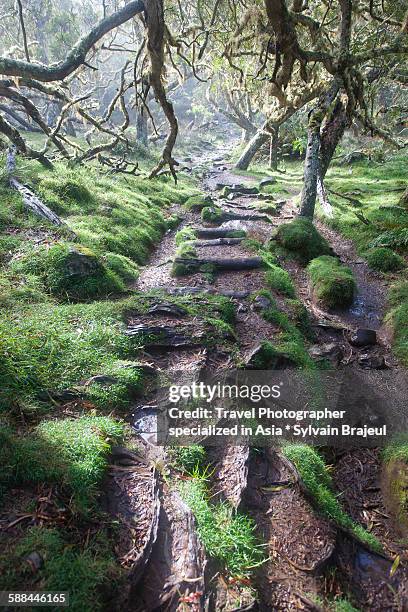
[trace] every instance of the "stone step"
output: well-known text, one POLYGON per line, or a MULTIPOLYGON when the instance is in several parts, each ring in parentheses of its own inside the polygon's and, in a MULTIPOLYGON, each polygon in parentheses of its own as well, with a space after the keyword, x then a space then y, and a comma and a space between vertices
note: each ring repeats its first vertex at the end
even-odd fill
POLYGON ((259 257, 222 258, 185 258, 178 257, 173 261, 176 264, 184 266, 193 273, 199 270, 202 266, 213 266, 215 270, 229 271, 246 270, 261 268, 263 265, 263 259, 259 257))

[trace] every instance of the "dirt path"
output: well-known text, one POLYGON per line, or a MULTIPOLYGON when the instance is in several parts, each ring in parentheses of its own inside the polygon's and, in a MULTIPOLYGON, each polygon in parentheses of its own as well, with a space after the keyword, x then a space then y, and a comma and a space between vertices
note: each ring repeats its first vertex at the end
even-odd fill
MULTIPOLYGON (((267 548, 267 560, 256 573, 253 582, 257 603, 251 600, 239 609, 282 610, 324 610, 316 601, 348 593, 350 584, 355 599, 364 610, 408 610, 408 600, 403 585, 406 569, 401 567, 390 581, 390 562, 374 555, 343 536, 341 547, 332 523, 319 516, 294 482, 277 455, 267 449, 257 454, 246 447, 227 447, 208 452, 215 469, 212 478, 214 500, 226 501, 254 517, 258 536, 267 548), (376 603, 377 582, 384 586, 376 603)), ((137 287, 140 291, 161 290, 156 306, 165 303, 165 295, 228 295, 234 304, 236 311, 234 347, 226 349, 222 344, 204 347, 199 320, 189 321, 181 315, 160 310, 129 320, 129 328, 137 331, 140 326, 165 330, 180 344, 145 348, 145 361, 167 381, 177 375, 197 377, 204 366, 215 372, 227 370, 246 362, 262 340, 273 340, 278 331, 275 325, 266 321, 249 299, 251 293, 265 288, 264 272, 259 268, 211 273, 198 272, 177 278, 171 274, 176 245, 174 230, 167 233, 138 279, 137 287), (198 338, 195 346, 180 340, 187 332, 188 338, 198 338)), ((196 536, 194 520, 175 492, 166 486, 161 487, 158 527, 141 582, 134 584, 125 608, 132 611, 167 610, 238 610, 232 602, 236 594, 225 582, 216 567, 209 563, 196 536)), ((403 384, 406 375, 393 358, 382 323, 386 302, 385 286, 356 255, 352 246, 321 224, 320 229, 343 261, 354 270, 358 286, 357 298, 349 311, 330 313, 321 311, 313 304, 304 270, 291 260, 283 263, 295 281, 298 295, 310 313, 315 333, 315 349, 335 344, 340 351, 339 367, 357 370, 363 385, 375 385, 376 364, 384 364, 385 388, 400 375, 403 384), (369 348, 350 345, 350 332, 360 327, 378 330, 379 343, 369 348)), ((393 556, 406 553, 385 510, 381 495, 379 454, 370 448, 331 454, 335 484, 343 496, 345 508, 355 520, 370 530, 375 517, 375 533, 393 556), (360 464, 370 473, 363 479, 360 464), (376 489, 375 497, 370 496, 370 486, 376 489), (366 501, 372 504, 367 514, 366 501)), ((191 164, 202 177, 202 188, 223 211, 252 214, 260 194, 239 193, 258 184, 252 177, 235 175, 225 158, 228 147, 206 151, 191 164), (236 187, 237 192, 229 200, 221 196, 222 186, 236 187)), ((132 422, 146 460, 154 463, 159 471, 166 465, 166 452, 156 444, 155 436, 165 388, 155 385, 147 392, 143 402, 134 406, 132 422)), ((247 236, 267 243, 276 225, 295 215, 293 200, 287 200, 278 216, 265 220, 238 220, 225 222, 220 228, 245 231, 247 236)), ((205 244, 197 247, 197 258, 240 260, 255 256, 244 242, 231 245, 205 244)), ((199 212, 188 212, 181 207, 173 208, 183 218, 181 227, 205 228, 199 212)), ((393 414, 405 417, 404 407, 396 396, 393 414)))

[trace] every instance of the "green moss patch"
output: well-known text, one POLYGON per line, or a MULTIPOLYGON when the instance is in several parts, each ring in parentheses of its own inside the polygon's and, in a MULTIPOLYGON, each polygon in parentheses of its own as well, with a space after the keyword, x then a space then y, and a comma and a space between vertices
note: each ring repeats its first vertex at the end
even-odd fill
POLYGON ((13 545, 7 548, 0 555, 0 589, 19 591, 24 583, 26 590, 35 591, 41 590, 58 592, 65 591, 69 593, 69 608, 89 612, 106 610, 107 599, 114 594, 118 595, 117 587, 121 580, 121 571, 115 559, 108 541, 108 534, 101 528, 97 537, 91 536, 89 543, 75 542, 75 536, 70 532, 55 528, 32 527, 13 545), (42 567, 34 575, 24 557, 34 552, 38 553, 43 561, 42 567))
POLYGON ((403 281, 392 285, 389 295, 391 310, 387 317, 392 327, 394 334, 393 343, 394 341, 394 350, 403 363, 408 366, 408 281, 403 281))
POLYGON ((122 377, 116 386, 112 385, 109 390, 109 402, 105 392, 100 404, 95 392, 93 399, 101 407, 121 408, 128 402, 128 376, 132 378, 132 389, 137 388, 142 377, 138 368, 123 368, 123 359, 131 360, 137 353, 137 347, 133 347, 131 340, 124 335, 123 311, 127 306, 119 302, 102 302, 93 304, 55 306, 46 304, 28 307, 24 312, 10 312, 0 323, 0 405, 4 411, 39 411, 44 401, 48 406, 51 402, 49 394, 76 386, 81 381, 95 375, 116 373, 120 370, 126 373, 127 381, 122 377))
POLYGON ((139 268, 132 260, 125 256, 115 253, 111 253, 109 252, 105 254, 104 260, 106 268, 112 272, 118 277, 126 284, 133 282, 138 278, 139 272, 139 268))
POLYGON ((183 276, 187 275, 192 274, 199 271, 199 267, 198 267, 196 262, 197 254, 196 250, 194 246, 194 242, 186 241, 180 244, 177 249, 175 255, 175 259, 172 266, 172 276, 183 276), (184 260, 181 262, 176 260, 181 257, 184 260))
POLYGON ((48 292, 42 280, 37 276, 33 274, 24 274, 14 273, 9 270, 0 274, 0 308, 14 309, 23 304, 44 302, 51 301, 51 297, 48 292))
POLYGON ((366 258, 369 266, 375 270, 383 272, 391 272, 400 270, 405 267, 405 262, 402 257, 390 249, 385 247, 377 248, 372 249, 366 253, 366 258))
POLYGON ((187 241, 194 241, 196 238, 196 233, 191 227, 187 226, 177 232, 175 239, 176 245, 179 246, 184 242, 187 241))
POLYGON ((295 298, 295 289, 294 284, 290 275, 286 270, 277 265, 272 263, 267 263, 267 270, 265 273, 265 280, 268 287, 275 291, 281 294, 290 298, 295 298))
POLYGON ((222 213, 223 215, 221 208, 214 206, 208 207, 208 206, 204 208, 203 208, 201 213, 201 217, 204 222, 213 223, 221 223, 222 219, 222 213))
POLYGON ((322 235, 318 231, 309 219, 299 218, 287 224, 280 225, 276 234, 276 241, 288 251, 296 255, 302 262, 307 263, 313 259, 322 255, 327 255, 332 254, 332 250, 330 246, 322 235))
POLYGON ((311 261, 307 269, 315 298, 326 307, 331 308, 341 308, 350 306, 353 301, 355 286, 355 282, 353 274, 350 268, 343 266, 337 258, 329 256, 321 256, 311 261))
POLYGON ((211 196, 199 195, 189 196, 184 205, 188 209, 195 212, 200 212, 204 208, 213 206, 214 203, 211 196))

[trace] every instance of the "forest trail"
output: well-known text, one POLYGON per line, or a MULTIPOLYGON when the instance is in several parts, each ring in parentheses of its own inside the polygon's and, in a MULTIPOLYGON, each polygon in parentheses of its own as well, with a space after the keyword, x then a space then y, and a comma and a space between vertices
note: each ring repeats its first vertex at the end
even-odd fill
MULTIPOLYGON (((165 383, 154 387, 133 409, 131 421, 147 462, 152 462, 161 481, 157 535, 147 558, 136 560, 137 571, 127 604, 130 610, 323 610, 318 601, 339 595, 347 582, 352 586, 354 598, 367 610, 402 610, 408 601, 407 582, 408 572, 402 562, 398 572, 390 577, 393 556, 403 553, 398 534, 382 498, 380 458, 377 449, 338 450, 328 449, 333 467, 333 478, 344 507, 354 520, 373 532, 385 546, 386 557, 379 555, 346 534, 340 547, 335 524, 317 513, 311 501, 293 479, 293 475, 276 452, 265 449, 256 455, 246 446, 207 449, 214 468, 210 478, 214 500, 225 500, 254 519, 259 539, 267 544, 266 561, 255 571, 253 585, 226 582, 216 565, 207 557, 196 535, 192 515, 160 471, 166 463, 166 453, 155 440, 159 415, 165 408, 165 383)), ((160 290, 149 317, 130 323, 181 330, 189 339, 194 333, 185 318, 166 302, 165 295, 224 295, 232 299, 236 310, 234 356, 222 346, 204 347, 191 341, 159 348, 146 348, 146 363, 155 368, 165 380, 176 375, 197 379, 204 367, 217 374, 235 367, 236 362, 248 364, 262 341, 273 338, 277 331, 276 325, 264 319, 262 300, 250 301, 251 293, 265 289, 265 273, 261 268, 196 272, 181 276, 171 275, 176 251, 176 229, 167 233, 138 278, 137 289, 143 291, 160 290)), ((335 366, 355 370, 363 387, 375 383, 379 366, 386 379, 385 388, 399 376, 403 385, 407 376, 393 357, 382 323, 385 307, 385 288, 346 241, 320 223, 319 228, 344 263, 352 267, 359 285, 353 305, 347 311, 325 312, 316 306, 310 294, 305 271, 294 260, 286 260, 281 264, 290 274, 295 283, 298 296, 308 310, 314 334, 313 354, 329 357, 336 352, 335 366), (375 330, 379 333, 372 347, 350 344, 350 337, 358 328, 375 330)), ((253 177, 235 175, 226 159, 230 146, 207 151, 187 164, 200 177, 202 189, 223 211, 244 215, 253 214, 260 193, 239 193, 259 184, 253 177), (238 191, 231 200, 221 196, 221 188, 236 185, 238 191)), ((270 239, 276 226, 296 215, 294 201, 279 201, 280 213, 265 220, 230 220, 221 225, 204 224, 199 213, 174 205, 170 211, 183 217, 179 229, 190 227, 200 230, 215 227, 229 231, 245 231, 247 237, 255 238, 263 243, 270 239)), ((247 260, 255 255, 245 242, 217 244, 201 240, 196 249, 196 257, 208 261, 247 260)), ((395 398, 393 418, 405 419, 401 398, 395 398)))

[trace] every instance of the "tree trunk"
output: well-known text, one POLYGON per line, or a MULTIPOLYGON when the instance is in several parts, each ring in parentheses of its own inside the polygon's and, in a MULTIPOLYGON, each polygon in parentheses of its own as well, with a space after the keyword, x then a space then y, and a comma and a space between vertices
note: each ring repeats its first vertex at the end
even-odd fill
POLYGON ((16 122, 21 126, 21 129, 31 132, 42 132, 42 130, 34 125, 32 125, 29 123, 22 117, 12 108, 4 104, 0 104, 0 111, 2 111, 9 115, 16 122))
POLYGON ((333 211, 328 198, 324 183, 324 178, 329 167, 337 146, 343 137, 345 129, 350 126, 351 121, 347 115, 345 107, 341 101, 337 100, 322 131, 320 147, 320 164, 317 183, 317 191, 320 203, 325 214, 329 217, 333 217, 333 211))
POLYGON ((278 170, 278 156, 279 134, 279 126, 276 126, 273 133, 271 137, 270 148, 270 154, 269 165, 272 170, 278 170))
POLYGON ((304 168, 304 175, 303 188, 301 197, 300 216, 313 219, 317 192, 317 184, 319 169, 320 135, 320 125, 309 126, 308 134, 308 138, 304 168))
MULTIPOLYGON (((330 106, 336 98, 341 84, 339 79, 335 78, 328 90, 322 94, 316 106, 311 112, 309 116, 308 129, 308 139, 304 169, 304 176, 303 187, 300 206, 300 216, 313 220, 316 200, 318 177, 321 172, 320 165, 321 133, 321 127, 326 114, 330 106)), ((335 146, 332 151, 333 154, 335 146)))
POLYGON ((256 154, 263 145, 268 141, 269 135, 264 129, 264 125, 255 135, 250 141, 245 149, 241 155, 235 166, 236 169, 247 170, 251 162, 256 154))
POLYGON ((401 197, 400 202, 399 200, 399 205, 404 207, 408 207, 408 186, 407 188, 401 197))
POLYGON ((338 100, 333 109, 328 120, 323 128, 321 136, 320 161, 320 166, 322 179, 324 179, 336 149, 344 134, 345 130, 349 127, 351 122, 349 117, 347 116, 345 108, 342 102, 338 100))
POLYGON ((136 141, 145 147, 149 146, 148 145, 148 133, 147 114, 146 109, 142 105, 137 113, 136 126, 136 141))
POLYGON ((74 124, 72 120, 71 119, 67 119, 64 126, 66 134, 69 136, 76 137, 76 132, 74 124))
POLYGON ((243 128, 241 134, 241 143, 246 144, 250 142, 251 136, 251 132, 243 128))

